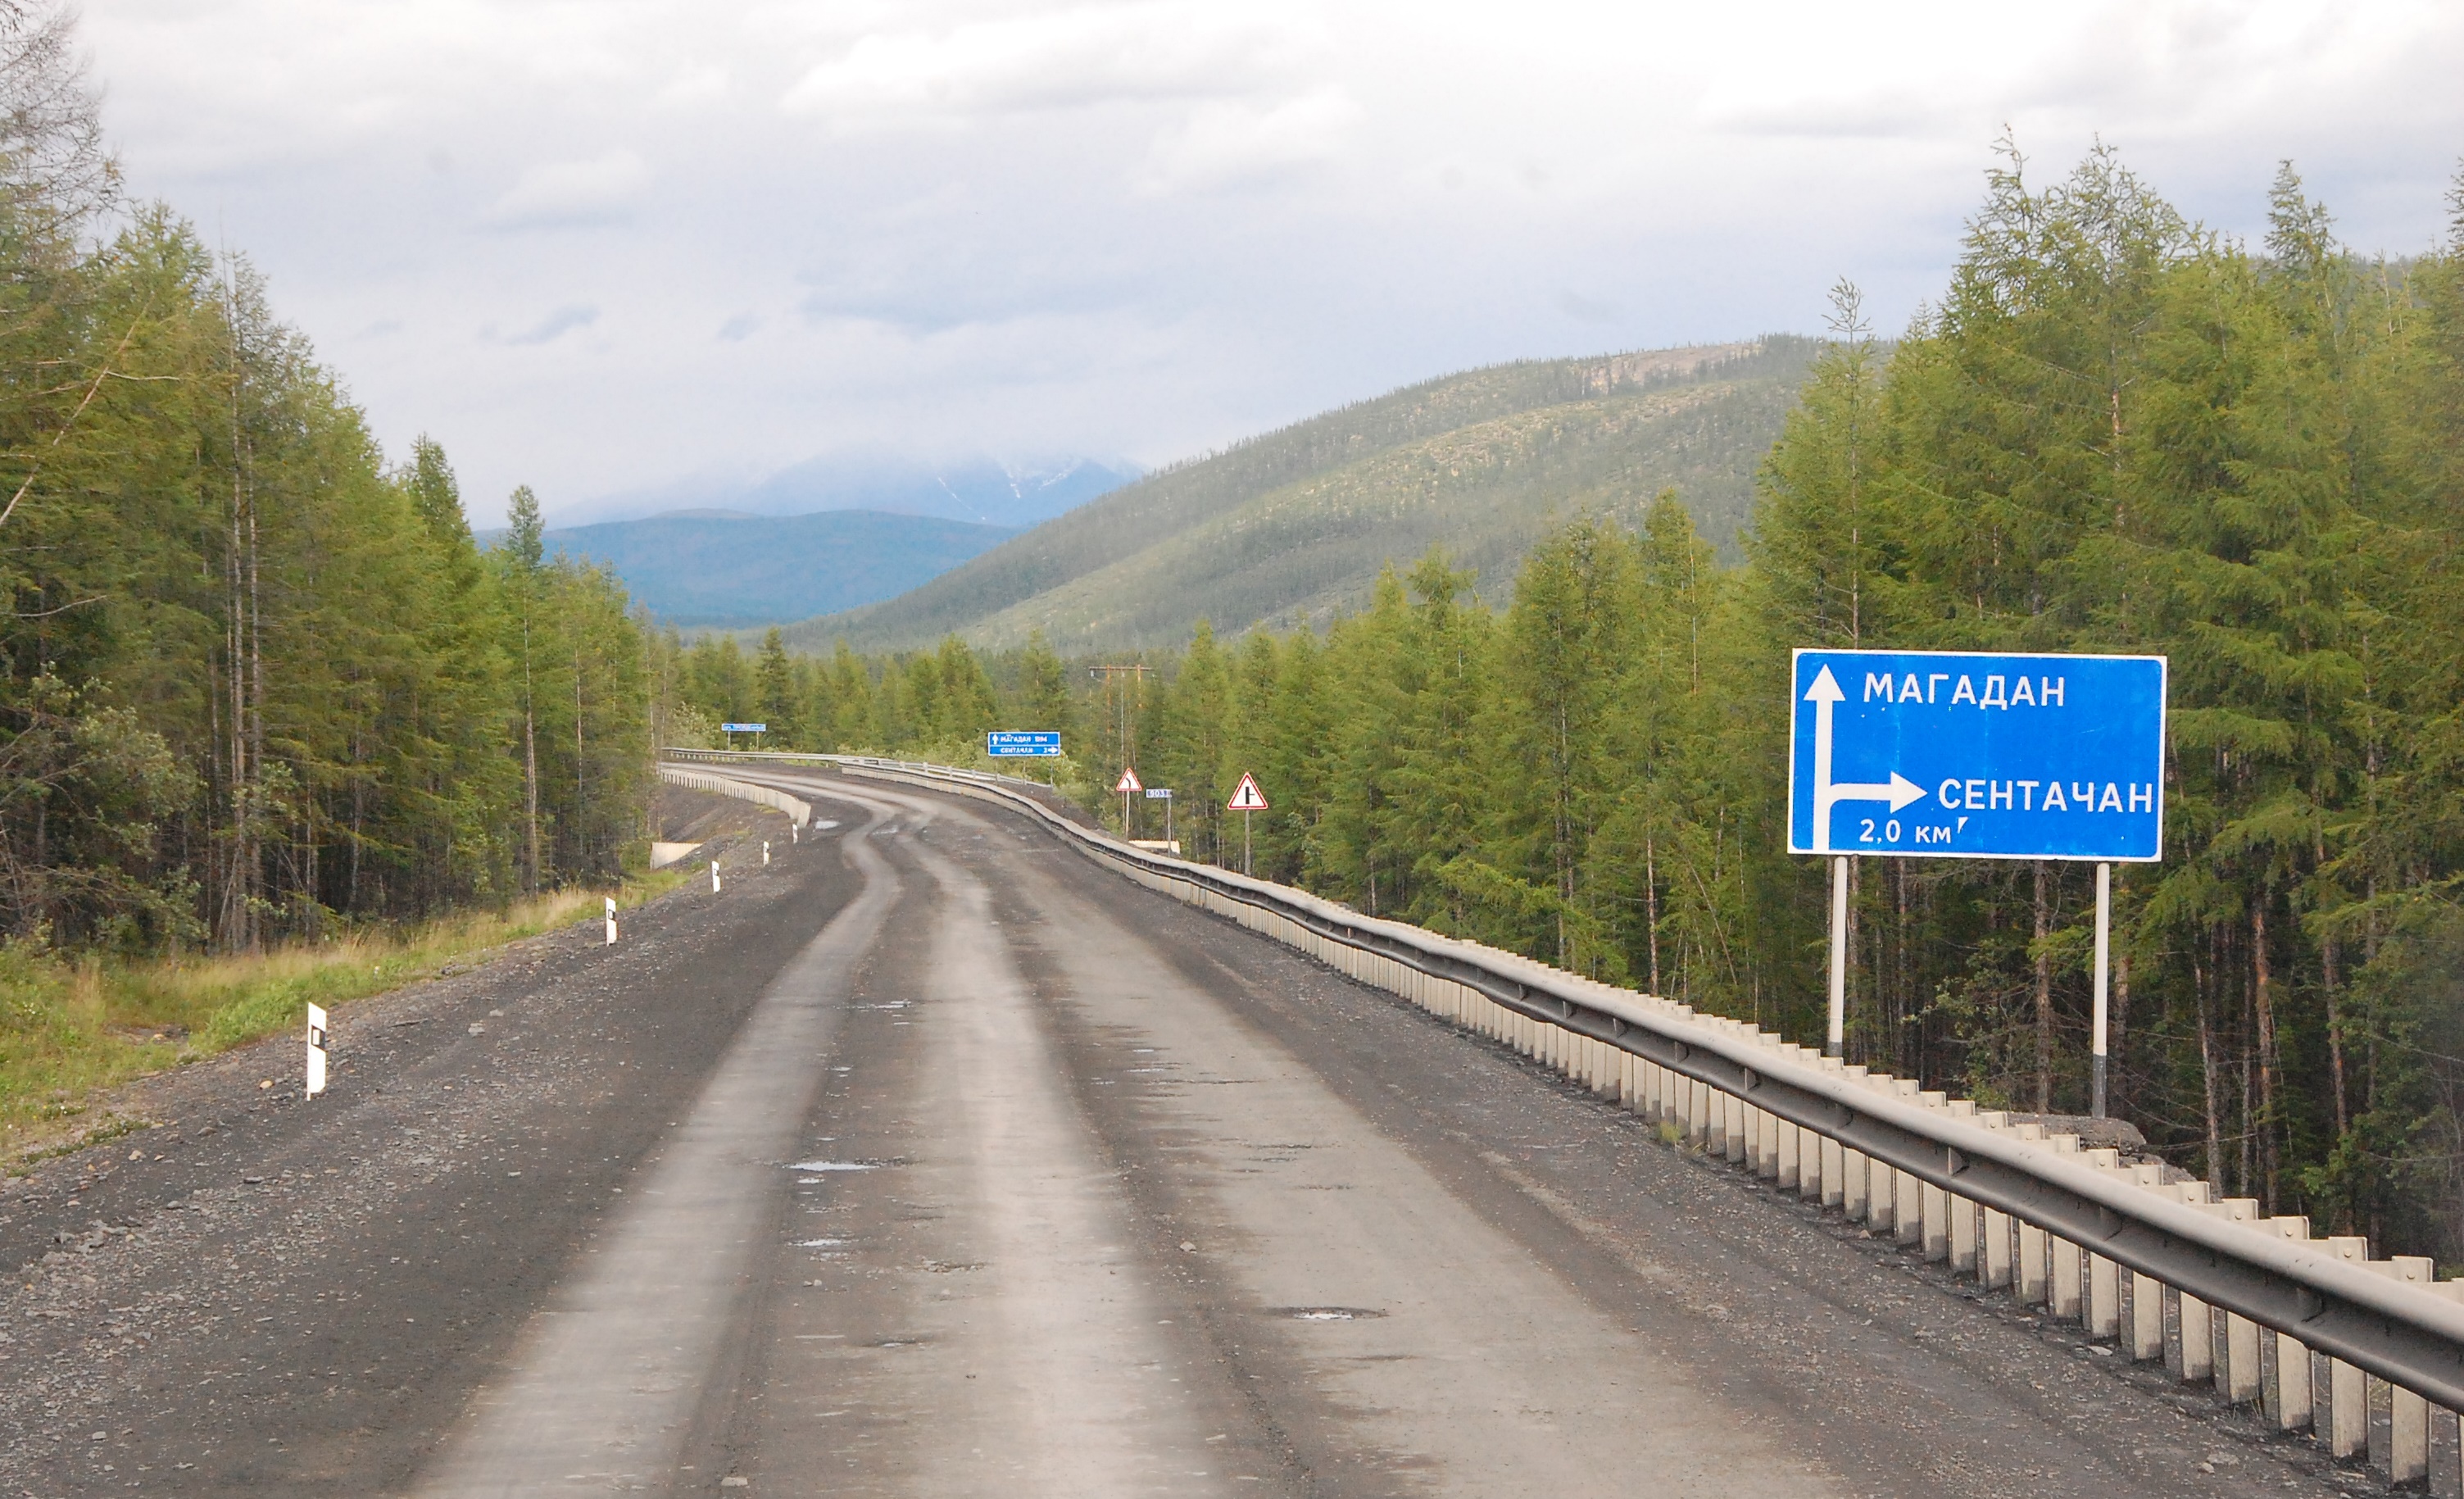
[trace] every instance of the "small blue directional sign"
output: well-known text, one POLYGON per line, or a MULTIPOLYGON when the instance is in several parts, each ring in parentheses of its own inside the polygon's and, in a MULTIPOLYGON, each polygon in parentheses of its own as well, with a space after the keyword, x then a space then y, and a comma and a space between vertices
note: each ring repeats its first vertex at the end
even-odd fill
POLYGON ((2167 665, 2163 657, 1799 650, 1794 653, 1789 843, 1791 852, 2149 862, 2161 859, 2167 665))
POLYGON ((987 736, 987 755, 993 757, 1057 757, 1062 754, 1061 736, 1057 731, 988 731, 987 736))
POLYGON ((766 723, 762 722, 740 723, 727 722, 720 725, 721 731, 728 734, 744 733, 753 734, 766 733, 766 723))

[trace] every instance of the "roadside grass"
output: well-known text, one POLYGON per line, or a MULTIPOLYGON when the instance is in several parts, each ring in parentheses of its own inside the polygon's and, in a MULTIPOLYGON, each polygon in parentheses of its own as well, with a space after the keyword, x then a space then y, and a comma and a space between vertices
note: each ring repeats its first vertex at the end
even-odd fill
POLYGON ((143 1126, 118 1115, 93 1116, 99 1091, 303 1025, 310 1002, 328 1009, 480 962, 513 941, 598 917, 609 893, 626 909, 671 890, 693 871, 670 868, 629 879, 619 889, 561 890, 495 911, 470 911, 413 927, 365 930, 320 942, 295 944, 253 955, 127 961, 59 954, 35 941, 0 942, 0 1167, 19 1169, 28 1162, 143 1126))

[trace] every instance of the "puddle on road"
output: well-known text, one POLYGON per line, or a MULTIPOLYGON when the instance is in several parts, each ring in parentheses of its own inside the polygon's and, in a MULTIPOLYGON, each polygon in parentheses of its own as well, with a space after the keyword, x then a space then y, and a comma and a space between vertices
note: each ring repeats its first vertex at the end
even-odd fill
POLYGON ((1334 1322, 1383 1318, 1387 1314, 1381 1310, 1340 1307, 1298 1307, 1271 1309, 1273 1314, 1306 1322, 1334 1322))
POLYGON ((785 1168, 796 1172, 812 1174, 845 1172, 861 1172, 879 1169, 880 1162, 816 1160, 791 1164, 785 1168))

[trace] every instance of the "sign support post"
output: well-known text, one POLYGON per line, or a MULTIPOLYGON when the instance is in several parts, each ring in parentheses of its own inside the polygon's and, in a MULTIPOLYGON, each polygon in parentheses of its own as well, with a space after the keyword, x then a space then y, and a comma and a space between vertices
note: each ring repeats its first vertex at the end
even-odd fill
POLYGON ((2111 863, 2100 862, 2097 867, 2097 893, 2094 957, 2093 1021, 2092 1047, 2092 1116, 2101 1118, 2107 1115, 2109 950, 2111 915, 2111 863))
POLYGON ((1850 879, 1849 855, 1833 855, 1828 1014, 1825 1055, 1832 1058, 1844 1057, 1844 1026, 1850 879))
POLYGON ((1870 853, 1903 858, 2058 860, 2098 866, 2090 1099, 2098 1117, 2108 1110, 2112 865, 2162 861, 2167 661, 2157 656, 1847 650, 1796 650, 1792 674, 1789 851, 1831 859, 1831 939, 1826 1052, 1843 1056, 1851 928, 1851 857, 1870 853))
POLYGON ((1247 877, 1251 872, 1251 814, 1256 811, 1268 809, 1268 804, 1251 773, 1244 770, 1226 809, 1243 811, 1243 873, 1247 877))

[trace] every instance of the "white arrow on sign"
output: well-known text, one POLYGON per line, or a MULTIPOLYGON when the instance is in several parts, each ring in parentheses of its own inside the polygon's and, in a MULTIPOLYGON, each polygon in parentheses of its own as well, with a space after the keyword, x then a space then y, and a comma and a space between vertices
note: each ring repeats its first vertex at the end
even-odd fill
POLYGON ((1827 665, 1820 669, 1804 698, 1815 704, 1814 810, 1819 851, 1831 852, 1830 814, 1837 802, 1847 800, 1884 801, 1894 813, 1928 793, 1894 770, 1887 783, 1833 783, 1834 708, 1846 697, 1827 665))

